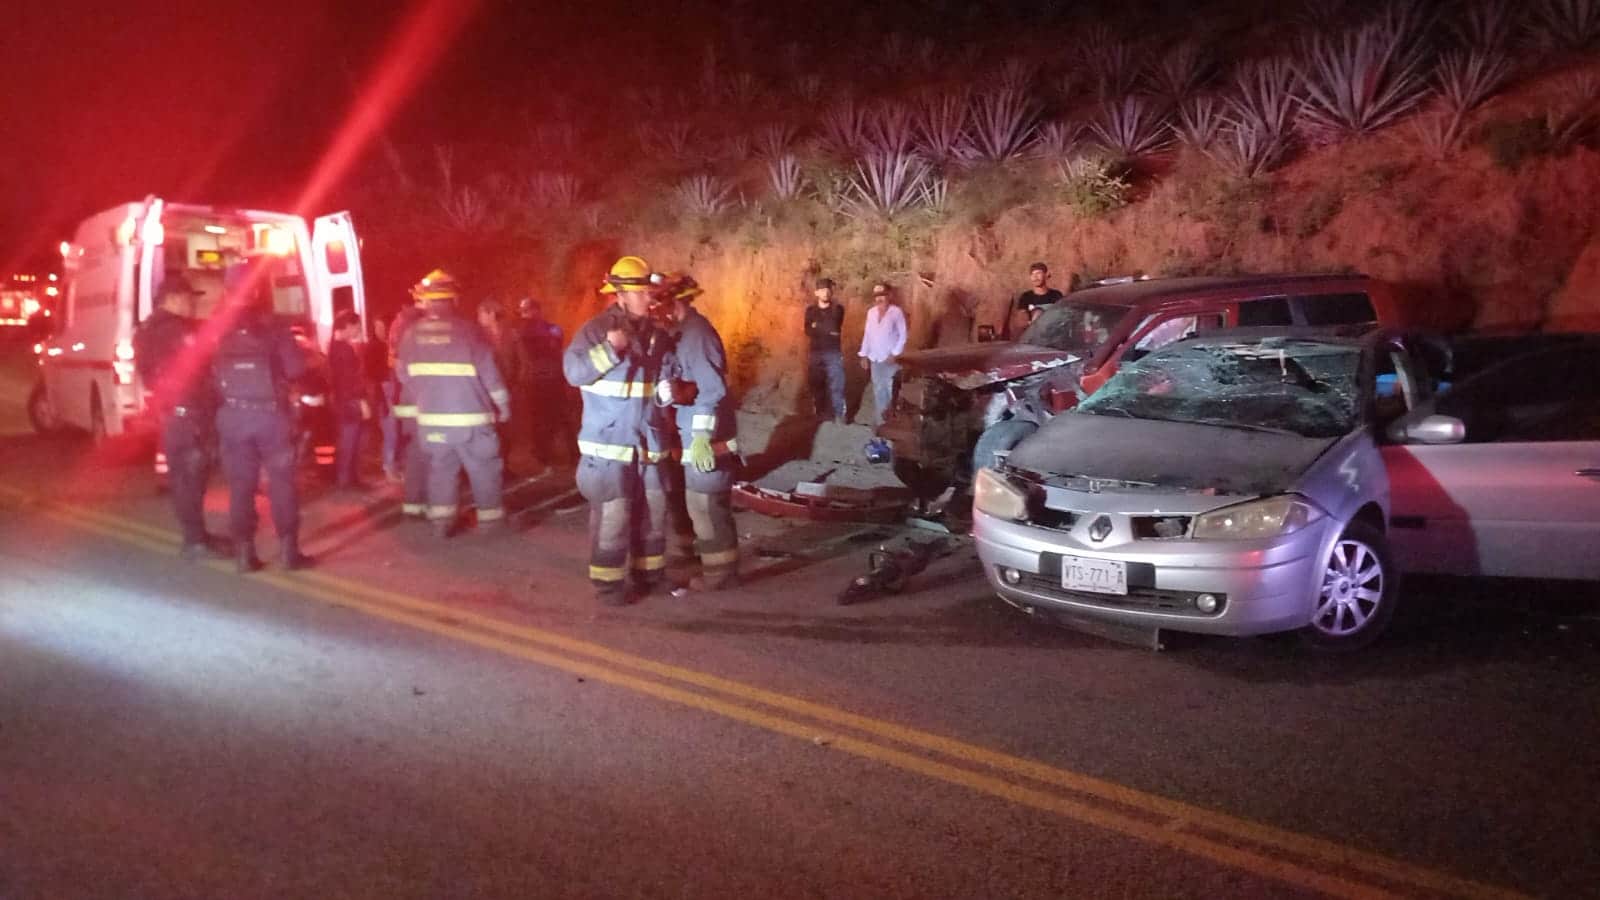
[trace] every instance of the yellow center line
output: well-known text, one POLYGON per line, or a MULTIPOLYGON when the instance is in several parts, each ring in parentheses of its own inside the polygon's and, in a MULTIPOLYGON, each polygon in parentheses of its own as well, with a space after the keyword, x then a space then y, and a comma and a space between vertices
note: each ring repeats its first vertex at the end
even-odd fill
MULTIPOLYGON (((1241 842, 1413 888, 1463 897, 1508 898, 1523 895, 1322 839, 1280 829, 943 736, 863 716, 701 672, 670 665, 548 631, 428 601, 321 572, 302 572, 291 575, 261 573, 250 577, 325 602, 354 609, 570 671, 577 665, 601 680, 787 734, 814 738, 816 727, 562 656, 554 656, 526 646, 532 643, 767 706, 1123 806, 1159 821, 1154 823, 1108 809, 1094 807, 868 741, 838 736, 832 745, 858 755, 1176 849, 1279 880, 1290 870, 1296 873, 1291 883, 1345 897, 1347 888, 1356 888, 1358 896, 1372 896, 1376 888, 1341 880, 1323 886, 1325 874, 1233 846, 1241 842), (1209 832, 1230 842, 1225 844, 1196 832, 1209 832)), ((170 551, 179 541, 171 531, 116 515, 56 504, 41 504, 39 508, 64 521, 152 550, 170 551)), ((25 493, 0 485, 0 494, 31 500, 25 493)))

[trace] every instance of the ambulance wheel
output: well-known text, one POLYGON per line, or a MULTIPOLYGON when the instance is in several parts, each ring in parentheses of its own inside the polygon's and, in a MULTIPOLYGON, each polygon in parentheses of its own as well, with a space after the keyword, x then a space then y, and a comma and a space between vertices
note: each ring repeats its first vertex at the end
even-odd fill
POLYGON ((28 399, 27 409, 30 422, 36 433, 47 436, 57 434, 61 429, 61 422, 58 414, 50 400, 43 381, 33 387, 28 399))
POLYGON ((108 435, 103 406, 98 388, 91 388, 89 418, 89 435, 92 446, 102 446, 108 439, 108 435))

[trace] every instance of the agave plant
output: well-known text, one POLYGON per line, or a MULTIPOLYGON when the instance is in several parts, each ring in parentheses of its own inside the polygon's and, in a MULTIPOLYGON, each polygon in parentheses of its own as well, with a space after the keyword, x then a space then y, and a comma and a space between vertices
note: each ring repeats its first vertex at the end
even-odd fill
POLYGON ((1324 33, 1336 30, 1346 15, 1346 0, 1303 0, 1295 17, 1300 25, 1309 33, 1324 33))
POLYGON ((1185 41, 1160 56, 1150 73, 1150 81, 1160 95, 1175 103, 1181 103, 1203 87, 1212 76, 1215 68, 1213 59, 1195 43, 1185 41))
POLYGON ((1041 126, 1032 148, 1032 155, 1045 160, 1058 160, 1069 156, 1079 148, 1083 141, 1085 127, 1083 123, 1076 121, 1051 121, 1041 126))
POLYGON ((775 123, 766 126, 758 132, 756 140, 756 151, 760 157, 771 160, 776 159, 789 154, 798 139, 798 130, 788 123, 775 123))
POLYGON ((489 202, 480 192, 470 186, 461 186, 443 193, 439 201, 439 208, 446 226, 458 232, 469 233, 480 231, 488 226, 491 220, 489 202))
POLYGON ((1511 0, 1469 0, 1461 14, 1453 23, 1453 29, 1462 45, 1470 50, 1499 51, 1504 52, 1509 48, 1519 28, 1519 12, 1522 7, 1511 0))
POLYGON ((1382 20, 1332 38, 1317 37, 1312 40, 1301 72, 1306 96, 1303 114, 1306 124, 1313 130, 1335 136, 1367 134, 1395 123, 1424 100, 1428 92, 1425 45, 1420 38, 1414 20, 1397 13, 1382 20))
POLYGON ((1509 78, 1511 70, 1510 58, 1504 53, 1495 50, 1474 49, 1465 51, 1451 51, 1442 56, 1436 75, 1439 91, 1449 109, 1459 115, 1474 109, 1495 93, 1509 78))
POLYGON ((958 90, 946 93, 931 94, 924 97, 917 110, 916 124, 918 136, 917 149, 920 155, 937 167, 943 168, 966 154, 969 140, 968 131, 971 98, 967 92, 958 90))
POLYGON ((847 157, 858 156, 867 149, 871 135, 865 110, 849 98, 831 107, 822 114, 820 125, 825 144, 835 153, 847 157))
POLYGON ((1026 153, 1037 132, 1038 106, 1027 94, 1014 90, 995 90, 976 95, 972 101, 969 131, 970 144, 966 151, 967 158, 986 162, 1001 162, 1013 159, 1026 153))
POLYGON ((548 157, 562 157, 572 154, 577 149, 579 142, 578 129, 570 122, 553 121, 541 123, 533 129, 532 138, 533 149, 540 155, 548 157))
POLYGON ((1600 79, 1592 73, 1584 73, 1569 80, 1563 87, 1564 103, 1563 107, 1554 107, 1546 111, 1546 127, 1550 137, 1552 150, 1562 154, 1577 144, 1593 136, 1600 123, 1600 79))
POLYGON ((541 209, 566 209, 578 204, 582 191, 582 182, 578 177, 570 173, 548 172, 538 172, 529 177, 526 184, 526 194, 529 205, 541 209))
POLYGON ((886 218, 891 218, 911 208, 922 200, 924 185, 931 173, 927 163, 914 153, 872 153, 857 161, 855 169, 848 186, 850 207, 857 213, 873 213, 886 218))
POLYGON ((748 133, 738 132, 731 136, 727 143, 724 158, 733 163, 740 164, 749 161, 752 157, 752 138, 748 133))
POLYGON ((663 156, 671 161, 680 162, 691 159, 694 154, 693 130, 688 122, 676 121, 641 131, 641 140, 647 139, 652 142, 645 147, 652 147, 663 156))
POLYGON ((1103 101, 1129 94, 1136 87, 1143 71, 1145 60, 1137 47, 1118 38, 1112 30, 1102 25, 1086 29, 1082 43, 1084 47, 1081 63, 1088 75, 1098 98, 1103 101))
POLYGON ((1443 159, 1451 154, 1459 145, 1463 133, 1464 117, 1459 111, 1446 108, 1417 117, 1410 124, 1418 143, 1432 159, 1443 159))
POLYGON ((992 76, 992 83, 995 88, 1002 90, 1012 90, 1023 92, 1030 90, 1037 76, 1040 67, 1038 62, 1032 58, 1021 56, 1012 56, 992 76))
POLYGON ((1105 104, 1099 117, 1090 124, 1090 129, 1101 146, 1120 160, 1134 160, 1166 147, 1173 139, 1165 113, 1147 98, 1131 94, 1120 101, 1105 104))
POLYGON ((1284 60, 1268 60, 1243 66, 1235 78, 1232 95, 1227 98, 1229 109, 1206 153, 1215 161, 1237 177, 1253 178, 1274 168, 1286 158, 1292 146, 1295 118, 1301 104, 1298 77, 1292 67, 1284 60))
POLYGON ((920 193, 920 203, 926 209, 936 214, 942 214, 949 210, 949 190, 950 184, 947 177, 930 175, 924 180, 920 193))
POLYGON ((791 154, 786 154, 777 157, 768 162, 767 167, 768 181, 774 195, 781 199, 788 200, 797 197, 804 189, 806 182, 798 158, 791 154))
POLYGON ((726 180, 716 176, 701 174, 684 179, 673 188, 672 195, 675 206, 686 215, 701 217, 713 217, 725 211, 729 205, 734 186, 726 180))
POLYGON ((871 152, 882 153, 908 152, 913 149, 917 139, 915 110, 906 103, 889 101, 873 106, 867 118, 867 143, 871 152))
POLYGON ((1600 0, 1543 0, 1535 7, 1532 23, 1534 34, 1541 44, 1564 50, 1580 50, 1588 48, 1600 40, 1600 0))
POLYGON ((1181 105, 1178 109, 1172 128, 1175 136, 1180 143, 1197 150, 1205 150, 1214 143, 1225 121, 1222 101, 1212 96, 1201 96, 1181 105))
POLYGON ((763 91, 759 80, 752 73, 742 72, 728 80, 725 88, 728 101, 738 108, 747 109, 755 105, 762 95, 763 91))
POLYGON ((806 73, 796 78, 793 83, 796 96, 807 104, 814 104, 821 99, 825 84, 822 76, 816 73, 806 73))
POLYGON ((1226 124, 1207 153, 1211 159, 1235 177, 1254 178, 1277 167, 1287 155, 1289 144, 1287 138, 1268 129, 1260 121, 1236 120, 1226 124))

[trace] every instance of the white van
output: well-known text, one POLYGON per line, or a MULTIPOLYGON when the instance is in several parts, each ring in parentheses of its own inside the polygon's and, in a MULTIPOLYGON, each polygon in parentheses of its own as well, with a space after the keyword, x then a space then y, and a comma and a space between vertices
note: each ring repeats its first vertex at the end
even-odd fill
POLYGON ((349 309, 366 319, 358 240, 349 214, 343 211, 308 221, 293 214, 171 203, 150 196, 141 202, 123 204, 88 218, 79 226, 72 241, 62 243, 64 290, 52 337, 37 346, 41 373, 28 407, 35 427, 45 432, 68 426, 84 430, 97 439, 146 429, 144 391, 135 369, 133 338, 136 327, 155 310, 154 298, 164 278, 180 273, 204 293, 196 301, 196 315, 204 319, 221 305, 226 268, 249 256, 268 255, 279 258, 272 286, 275 313, 289 322, 302 326, 320 349, 327 346, 336 313, 349 309))

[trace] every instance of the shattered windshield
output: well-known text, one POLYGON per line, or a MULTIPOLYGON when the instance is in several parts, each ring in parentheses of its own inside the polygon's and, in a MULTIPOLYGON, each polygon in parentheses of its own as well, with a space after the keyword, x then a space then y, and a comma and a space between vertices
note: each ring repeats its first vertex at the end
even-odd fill
POLYGON ((1356 422, 1361 349, 1354 346, 1287 339, 1272 339, 1255 342, 1228 344, 1181 344, 1125 367, 1077 409, 1080 413, 1169 421, 1296 434, 1307 437, 1328 438, 1349 434, 1356 422))
POLYGON ((1128 307, 1061 301, 1045 309, 1036 320, 1029 325, 1019 338, 1019 342, 1071 352, 1080 356, 1086 356, 1108 339, 1111 332, 1128 312, 1128 307))

